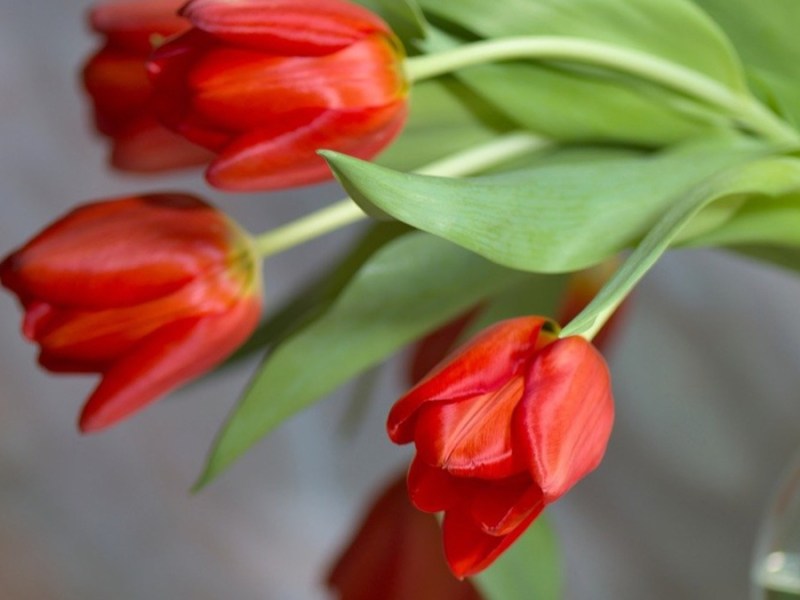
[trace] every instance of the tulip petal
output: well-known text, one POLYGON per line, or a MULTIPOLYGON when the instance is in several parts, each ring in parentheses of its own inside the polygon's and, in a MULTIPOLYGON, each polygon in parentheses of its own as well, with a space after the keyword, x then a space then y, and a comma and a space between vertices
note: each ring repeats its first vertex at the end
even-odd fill
POLYGON ((533 479, 542 489, 546 502, 551 502, 560 496, 599 464, 605 451, 613 423, 614 409, 608 370, 602 355, 588 342, 580 337, 574 336, 555 341, 538 354, 526 378, 525 393, 513 418, 515 452, 519 451, 526 460, 533 479))
POLYGON ((205 372, 220 362, 245 341, 258 323, 261 305, 256 297, 244 298, 237 306, 223 314, 201 318, 191 318, 171 323, 142 340, 135 348, 106 371, 101 382, 89 398, 82 411, 79 422, 79 429, 85 433, 97 431, 112 425, 153 402, 183 383, 205 372))
POLYGON ((426 512, 438 512, 449 508, 464 500, 465 495, 471 491, 472 486, 469 481, 457 478, 442 469, 428 465, 416 455, 410 466, 407 477, 408 494, 413 505, 420 510, 426 512))
MULTIPOLYGON (((207 170, 206 177, 210 184, 221 189, 236 191, 269 190, 320 182, 330 179, 332 175, 325 161, 316 154, 319 149, 331 149, 365 159, 371 158, 387 145, 401 130, 406 116, 405 102, 400 101, 385 107, 351 111, 325 111, 313 120, 288 130, 284 123, 275 123, 272 128, 256 130, 241 136, 223 151, 207 170), (276 136, 276 127, 281 133, 276 136)), ((289 116, 287 123, 297 122, 289 116)))
POLYGON ((152 88, 146 71, 143 57, 106 46, 91 58, 83 68, 82 77, 84 86, 94 105, 95 124, 99 132, 109 136, 114 136, 128 125, 131 120, 139 118, 151 96, 152 88))
MULTIPOLYGON (((235 282, 231 283, 225 273, 211 273, 206 277, 197 279, 174 293, 155 300, 128 307, 121 307, 105 310, 49 310, 47 314, 37 315, 33 330, 34 338, 49 355, 73 360, 97 362, 114 359, 127 352, 140 340, 145 338, 168 322, 226 312, 236 301, 238 288, 235 282)), ((34 311, 29 310, 27 314, 42 313, 42 309, 36 306, 34 311)))
POLYGON ((447 569, 440 541, 440 529, 434 517, 417 511, 409 504, 401 478, 387 489, 373 505, 355 536, 330 572, 326 583, 335 589, 340 600, 399 600, 481 600, 479 595, 470 582, 458 582, 447 569))
POLYGON ((328 54, 354 43, 371 33, 377 32, 390 33, 388 26, 374 13, 354 3, 337 0, 192 0, 182 11, 182 15, 191 21, 194 26, 228 42, 275 54, 317 56, 328 54))
POLYGON ((511 429, 512 414, 523 393, 524 382, 522 376, 514 376, 498 390, 456 401, 431 403, 420 408, 416 421, 415 442, 419 458, 429 464, 446 470, 453 475, 491 479, 501 479, 519 472, 525 468, 515 462, 512 450, 511 429))
POLYGON ((281 57, 234 47, 218 47, 199 56, 188 71, 186 84, 192 93, 191 110, 207 122, 227 131, 245 131, 259 128, 294 112, 313 109, 323 109, 340 111, 357 110, 362 111, 391 104, 406 95, 405 83, 399 68, 397 50, 384 36, 370 36, 329 56, 319 57, 281 57))
POLYGON ((162 124, 197 144, 211 150, 218 151, 230 142, 232 133, 209 122, 201 115, 191 110, 193 93, 186 83, 194 64, 216 47, 216 40, 200 30, 192 29, 174 38, 158 47, 150 56, 146 64, 153 90, 152 103, 152 110, 162 124))
POLYGON ((191 23, 186 19, 178 15, 178 11, 186 0, 114 0, 97 4, 91 11, 89 17, 90 25, 93 30, 108 36, 110 44, 134 52, 145 54, 151 50, 153 36, 170 36, 189 28, 191 23))
POLYGON ((146 116, 129 124, 114 137, 111 163, 115 168, 126 171, 146 173, 185 168, 206 164, 213 158, 213 154, 208 150, 192 143, 162 126, 152 117, 146 116))
POLYGON ((433 331, 420 340, 414 347, 409 366, 409 380, 413 383, 419 382, 450 353, 456 342, 463 332, 479 313, 482 307, 477 306, 466 313, 433 331))
POLYGON ((534 512, 527 517, 514 529, 508 534, 501 536, 495 536, 485 533, 472 519, 470 514, 465 510, 453 510, 446 512, 443 523, 443 536, 446 558, 452 572, 460 579, 477 573, 485 569, 495 560, 523 533, 539 513, 534 512))
POLYGON ((540 333, 547 320, 542 317, 521 317, 500 322, 488 328, 467 343, 433 371, 422 381, 394 404, 388 417, 387 428, 391 441, 400 444, 413 441, 417 411, 428 402, 448 401, 489 393, 501 387, 524 367, 541 343, 540 333))
POLYGON ((21 249, 7 257, 0 265, 0 282, 23 298, 36 298, 55 305, 87 309, 133 305, 169 294, 227 261, 231 233, 229 223, 213 208, 193 196, 160 194, 152 197, 145 196, 83 205, 44 230, 21 249))
POLYGON ((536 516, 544 509, 543 495, 540 488, 532 482, 529 475, 525 474, 500 482, 493 482, 489 485, 482 485, 475 491, 470 508, 470 515, 485 533, 496 536, 509 534, 532 515, 536 516))

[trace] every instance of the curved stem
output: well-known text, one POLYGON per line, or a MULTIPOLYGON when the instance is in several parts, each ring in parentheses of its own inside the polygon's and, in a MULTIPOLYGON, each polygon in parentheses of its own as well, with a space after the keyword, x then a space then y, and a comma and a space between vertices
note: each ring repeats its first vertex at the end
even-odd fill
POLYGON ((274 255, 306 241, 320 236, 360 220, 367 215, 353 202, 347 198, 282 226, 255 237, 254 244, 259 254, 263 257, 274 255))
MULTIPOLYGON (((549 141, 526 132, 514 132, 495 138, 488 142, 448 156, 420 168, 416 172, 422 174, 451 177, 463 176, 480 172, 548 145, 549 141)), ((254 238, 253 243, 258 253, 263 257, 274 255, 299 244, 363 219, 367 216, 349 197, 335 203, 283 226, 268 231, 254 238)))
POLYGON ((800 134, 749 95, 739 93, 696 71, 646 53, 595 41, 559 36, 536 36, 503 38, 476 42, 442 52, 406 59, 406 71, 410 81, 417 81, 445 74, 469 66, 514 59, 538 59, 561 60, 602 67, 639 77, 701 101, 720 109, 748 129, 772 141, 793 144, 800 142, 800 134))

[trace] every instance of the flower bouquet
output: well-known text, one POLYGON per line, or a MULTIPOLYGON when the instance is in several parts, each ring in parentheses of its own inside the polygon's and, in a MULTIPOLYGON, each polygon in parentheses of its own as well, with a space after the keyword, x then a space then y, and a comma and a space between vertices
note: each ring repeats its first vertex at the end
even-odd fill
POLYGON ((393 477, 327 575, 329 587, 341 599, 521 599, 563 597, 556 537, 546 522, 547 509, 599 466, 613 433, 612 373, 602 353, 625 322, 630 293, 666 252, 674 248, 716 248, 791 271, 800 269, 800 91, 800 46, 794 42, 800 6, 787 1, 625 0, 114 0, 94 4, 89 21, 101 45, 83 64, 82 81, 98 133, 106 140, 112 168, 152 179, 180 169, 206 181, 205 197, 167 189, 106 197, 81 204, 8 253, 0 265, 0 281, 24 308, 22 333, 39 347, 39 365, 50 372, 100 376, 77 418, 81 433, 105 431, 189 383, 252 355, 264 357, 216 437, 194 489, 201 490, 285 421, 411 345, 406 391, 393 405, 385 422, 389 440, 416 451, 405 473, 393 477), (264 281, 271 256, 362 221, 355 244, 282 305, 274 306, 264 281), (268 214, 271 192, 336 181, 348 197, 284 225, 259 233, 226 214, 237 192, 260 196, 268 214))

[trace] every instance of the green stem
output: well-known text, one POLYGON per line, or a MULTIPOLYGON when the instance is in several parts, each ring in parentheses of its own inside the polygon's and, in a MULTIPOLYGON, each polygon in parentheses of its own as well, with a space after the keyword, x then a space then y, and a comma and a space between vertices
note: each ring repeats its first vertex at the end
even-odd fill
MULTIPOLYGON (((463 176, 480 172, 543 147, 549 144, 547 140, 525 132, 512 132, 485 143, 454 154, 429 164, 416 171, 421 174, 451 177, 463 176)), ((283 226, 274 229, 255 237, 254 244, 259 254, 264 257, 273 255, 362 219, 367 216, 350 198, 346 198, 331 205, 283 226)))
POLYGON ((407 77, 413 82, 449 73, 465 67, 499 61, 519 59, 541 59, 569 61, 606 68, 638 77, 702 101, 723 111, 746 128, 774 142, 793 144, 800 142, 800 134, 749 95, 733 91, 716 81, 693 70, 649 54, 600 42, 575 38, 555 36, 537 36, 533 37, 514 37, 480 41, 442 52, 409 58, 406 62, 407 77))
POLYGON ((287 224, 269 231, 255 238, 255 245, 257 250, 262 257, 274 255, 307 241, 360 220, 366 216, 357 205, 347 198, 287 224))

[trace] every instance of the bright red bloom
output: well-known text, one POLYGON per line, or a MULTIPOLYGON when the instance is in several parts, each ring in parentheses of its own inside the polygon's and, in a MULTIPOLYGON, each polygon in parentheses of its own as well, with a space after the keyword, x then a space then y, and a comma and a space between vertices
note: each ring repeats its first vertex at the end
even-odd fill
POLYGON ((148 172, 205 164, 212 156, 209 152, 162 126, 153 113, 152 90, 145 63, 153 48, 153 43, 188 29, 191 24, 176 14, 186 0, 118 0, 99 4, 90 12, 90 24, 93 30, 105 37, 105 43, 87 62, 83 70, 83 83, 93 102, 95 126, 99 132, 112 140, 111 164, 122 170, 148 172))
POLYGON ((456 580, 448 570, 439 542, 440 530, 435 517, 417 511, 409 502, 402 474, 375 501, 357 532, 342 553, 328 576, 328 585, 338 592, 338 600, 372 600, 378 597, 383 600, 480 600, 481 596, 470 582, 456 580))
POLYGON ((100 373, 103 378, 82 409, 79 425, 83 432, 99 430, 120 421, 180 385, 212 368, 245 341, 257 324, 261 309, 261 290, 258 261, 245 234, 223 214, 191 195, 162 194, 102 201, 81 206, 62 217, 0 263, 0 283, 17 295, 26 311, 22 333, 40 346, 39 364, 53 372, 100 373))
POLYGON ((556 500, 600 463, 610 434, 614 411, 608 370, 602 356, 589 342, 579 337, 557 338, 556 325, 542 317, 523 317, 497 323, 463 346, 395 404, 388 417, 388 434, 396 444, 415 443, 417 452, 407 477, 412 504, 426 512, 445 511, 443 530, 446 559, 453 573, 460 577, 475 574, 490 565, 533 521, 545 505, 556 500))
POLYGON ((210 184, 228 190, 261 190, 283 188, 323 181, 331 177, 324 161, 316 153, 319 148, 331 149, 367 159, 380 152, 399 132, 405 120, 407 87, 403 72, 401 46, 386 24, 370 11, 343 0, 191 0, 181 12, 195 26, 191 30, 159 47, 149 63, 161 121, 188 139, 219 154, 205 173, 210 184))

